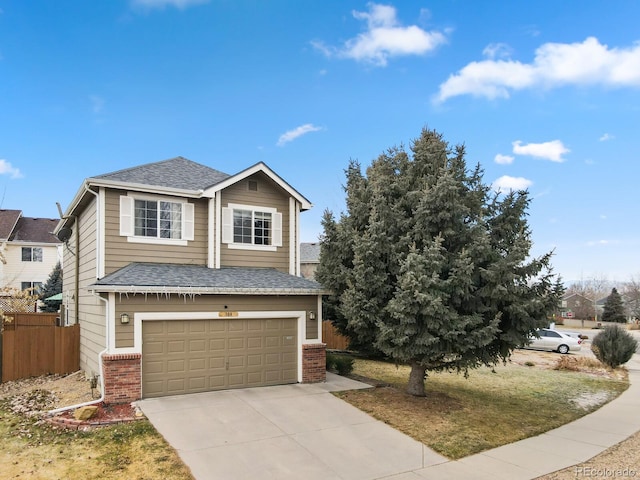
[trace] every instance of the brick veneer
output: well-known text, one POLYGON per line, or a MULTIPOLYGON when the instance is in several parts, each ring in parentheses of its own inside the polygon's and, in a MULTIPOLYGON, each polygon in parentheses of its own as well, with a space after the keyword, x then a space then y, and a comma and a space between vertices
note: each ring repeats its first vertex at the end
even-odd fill
POLYGON ((326 381, 326 344, 323 343, 319 344, 306 344, 302 346, 302 383, 314 383, 326 381))
POLYGON ((105 396, 104 401, 106 404, 117 403, 127 403, 141 399, 141 354, 106 354, 102 356, 103 368, 103 387, 105 390, 105 396))

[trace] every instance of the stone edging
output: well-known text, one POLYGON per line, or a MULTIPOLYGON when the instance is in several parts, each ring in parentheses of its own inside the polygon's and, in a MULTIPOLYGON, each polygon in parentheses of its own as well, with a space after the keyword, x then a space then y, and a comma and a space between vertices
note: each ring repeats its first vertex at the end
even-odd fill
POLYGON ((127 417, 110 420, 94 421, 88 420, 84 421, 57 416, 55 417, 50 417, 46 419, 47 422, 54 426, 65 428, 71 430, 88 430, 88 429, 106 426, 124 423, 128 423, 142 419, 143 417, 136 418, 134 417, 127 417))

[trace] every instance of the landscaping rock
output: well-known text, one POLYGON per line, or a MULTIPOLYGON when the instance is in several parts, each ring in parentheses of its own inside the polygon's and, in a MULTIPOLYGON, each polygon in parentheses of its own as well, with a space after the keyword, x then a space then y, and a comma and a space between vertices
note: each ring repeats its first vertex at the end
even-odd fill
POLYGON ((81 407, 75 410, 73 415, 76 420, 80 420, 83 421, 92 418, 96 413, 99 407, 95 406, 84 406, 86 407, 81 407))

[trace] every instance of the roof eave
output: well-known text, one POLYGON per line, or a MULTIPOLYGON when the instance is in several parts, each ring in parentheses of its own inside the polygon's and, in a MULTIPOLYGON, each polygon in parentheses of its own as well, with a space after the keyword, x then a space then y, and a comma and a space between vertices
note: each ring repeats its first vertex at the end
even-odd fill
POLYGON ((143 184, 92 178, 88 178, 83 181, 81 186, 66 211, 64 212, 63 217, 54 230, 54 235, 64 226, 73 215, 78 206, 88 193, 88 190, 92 187, 102 187, 134 191, 157 194, 170 195, 192 198, 200 198, 204 190, 192 190, 155 186, 143 184))
POLYGON ((146 294, 156 295, 168 294, 189 295, 326 295, 331 292, 323 289, 303 288, 245 288, 223 287, 190 287, 168 286, 150 286, 132 285, 128 286, 110 285, 94 285, 88 287, 89 292, 105 293, 146 294))

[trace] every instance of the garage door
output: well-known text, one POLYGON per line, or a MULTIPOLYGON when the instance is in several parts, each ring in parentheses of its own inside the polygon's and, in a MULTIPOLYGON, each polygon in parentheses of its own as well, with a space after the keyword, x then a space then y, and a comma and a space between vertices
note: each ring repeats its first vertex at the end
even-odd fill
POLYGON ((142 371, 142 394, 145 398, 225 389, 293 383, 297 382, 297 319, 251 319, 187 320, 143 321, 142 371))

